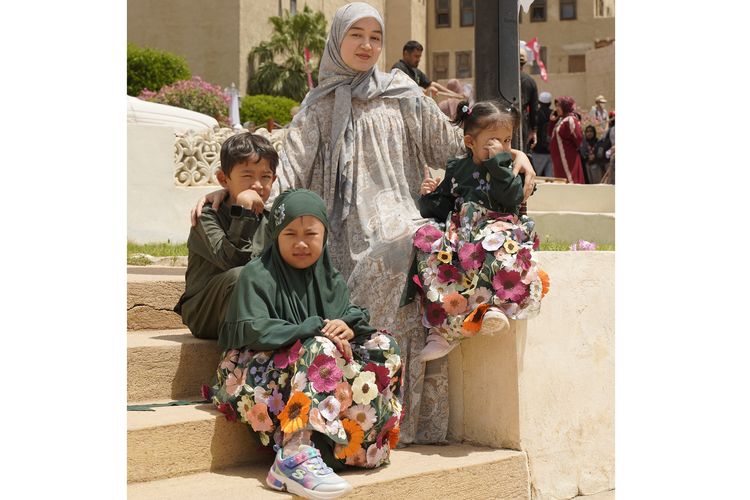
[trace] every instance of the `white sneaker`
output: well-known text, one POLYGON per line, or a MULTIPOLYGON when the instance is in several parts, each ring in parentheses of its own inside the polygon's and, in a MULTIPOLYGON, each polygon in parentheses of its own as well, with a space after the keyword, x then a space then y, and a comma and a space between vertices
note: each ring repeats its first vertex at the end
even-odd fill
POLYGON ((498 335, 509 328, 509 321, 506 315, 499 309, 495 307, 488 308, 483 317, 480 332, 479 334, 491 336, 498 335))
POLYGON ((426 344, 422 350, 418 355, 417 358, 420 362, 424 362, 440 358, 446 355, 454 349, 458 345, 458 341, 448 342, 441 334, 433 333, 428 335, 426 344))
POLYGON ((276 458, 268 474, 266 481, 269 487, 281 491, 286 491, 304 498, 319 500, 332 499, 348 493, 353 490, 352 486, 324 463, 318 450, 312 446, 302 445, 296 454, 283 458, 282 449, 278 449, 276 458))

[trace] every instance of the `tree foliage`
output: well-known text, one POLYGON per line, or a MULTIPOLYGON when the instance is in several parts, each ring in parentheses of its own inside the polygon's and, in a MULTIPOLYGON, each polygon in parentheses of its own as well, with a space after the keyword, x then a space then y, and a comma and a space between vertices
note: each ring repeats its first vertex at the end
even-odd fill
POLYGON ((304 53, 305 46, 310 50, 313 81, 317 85, 317 64, 324 50, 326 38, 326 21, 322 12, 311 10, 306 4, 302 11, 291 16, 287 10, 281 17, 273 16, 269 18, 274 30, 270 40, 264 42, 252 49, 248 57, 251 77, 249 81, 248 90, 249 94, 263 94, 284 96, 301 102, 308 90, 304 53))
POLYGON ((190 79, 191 75, 187 63, 184 58, 171 53, 146 47, 142 48, 130 43, 127 46, 127 94, 131 96, 138 96, 144 88, 157 93, 164 86, 180 80, 190 79))

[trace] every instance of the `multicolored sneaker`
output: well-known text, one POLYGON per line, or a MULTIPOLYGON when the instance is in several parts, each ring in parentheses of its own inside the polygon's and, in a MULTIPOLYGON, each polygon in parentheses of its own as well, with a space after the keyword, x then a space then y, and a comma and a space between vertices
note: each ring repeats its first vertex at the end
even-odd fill
POLYGON ((312 446, 302 445, 297 453, 286 458, 282 457, 282 449, 278 449, 275 460, 268 474, 266 481, 268 486, 276 490, 289 492, 308 499, 332 499, 348 493, 353 490, 352 486, 324 463, 318 450, 312 446))

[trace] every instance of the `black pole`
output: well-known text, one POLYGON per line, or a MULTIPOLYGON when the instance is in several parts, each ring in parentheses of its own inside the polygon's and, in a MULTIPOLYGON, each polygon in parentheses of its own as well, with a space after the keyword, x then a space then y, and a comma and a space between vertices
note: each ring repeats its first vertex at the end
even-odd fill
MULTIPOLYGON (((519 54, 518 5, 517 0, 475 0, 475 64, 476 72, 475 83, 477 100, 502 99, 514 104, 520 111, 520 73, 519 54)), ((520 126, 514 134, 513 147, 520 150, 519 144, 523 144, 522 131, 520 126)))

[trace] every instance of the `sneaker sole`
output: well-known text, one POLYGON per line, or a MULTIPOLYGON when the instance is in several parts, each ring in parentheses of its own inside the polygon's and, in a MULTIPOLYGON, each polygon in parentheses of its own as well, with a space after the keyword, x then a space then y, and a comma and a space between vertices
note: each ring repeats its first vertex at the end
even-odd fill
POLYGON ((266 481, 267 485, 271 488, 278 491, 284 491, 306 498, 316 500, 323 500, 332 499, 349 493, 354 490, 350 484, 347 488, 339 491, 329 492, 325 492, 308 489, 298 483, 283 476, 279 477, 274 472, 272 468, 268 474, 266 481))
POLYGON ((505 331, 509 326, 509 321, 504 318, 490 317, 492 318, 484 318, 480 331, 481 335, 495 336, 505 331))

